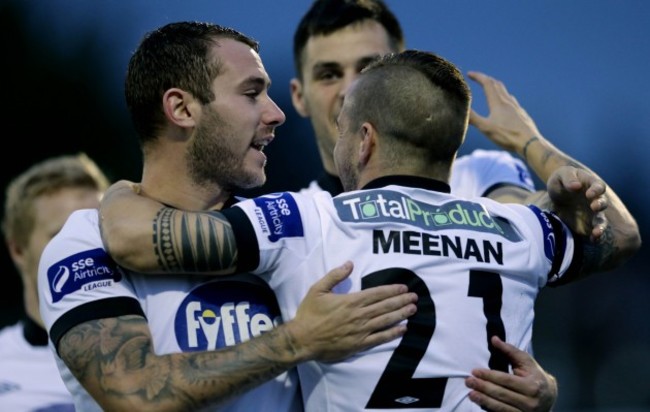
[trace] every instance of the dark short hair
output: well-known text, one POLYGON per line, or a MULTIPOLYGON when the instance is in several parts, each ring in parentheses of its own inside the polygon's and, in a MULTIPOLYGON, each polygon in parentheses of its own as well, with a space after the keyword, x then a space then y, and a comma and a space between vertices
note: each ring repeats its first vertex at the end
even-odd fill
POLYGON ((259 52, 259 42, 234 29, 210 23, 200 22, 174 22, 152 31, 146 34, 129 61, 125 83, 125 93, 126 101, 135 129, 143 143, 153 138, 165 120, 162 108, 162 97, 167 90, 174 87, 182 89, 190 93, 202 103, 206 104, 215 99, 210 86, 220 71, 221 63, 210 51, 212 46, 221 38, 229 38, 246 44, 259 52))
POLYGON ((466 134, 471 101, 471 92, 460 70, 452 63, 433 53, 415 50, 407 50, 400 53, 388 54, 368 65, 361 73, 354 91, 345 96, 354 99, 347 112, 352 129, 360 126, 364 122, 370 122, 385 137, 392 140, 396 146, 424 154, 425 161, 446 163, 452 161, 466 134))
POLYGON ((301 67, 302 67, 304 49, 310 37, 321 35, 326 35, 367 19, 374 20, 383 26, 387 32, 393 49, 398 51, 404 48, 404 38, 402 29, 396 17, 382 0, 315 0, 300 22, 294 34, 293 45, 294 64, 297 77, 302 79, 301 67))

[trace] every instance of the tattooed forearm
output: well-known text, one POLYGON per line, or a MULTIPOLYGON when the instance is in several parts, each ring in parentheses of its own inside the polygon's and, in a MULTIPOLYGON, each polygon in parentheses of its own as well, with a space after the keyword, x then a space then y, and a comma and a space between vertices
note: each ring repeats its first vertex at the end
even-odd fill
POLYGON ((596 243, 584 242, 583 257, 583 263, 582 272, 584 276, 586 276, 591 273, 609 270, 617 266, 618 264, 616 257, 618 252, 613 231, 611 227, 607 227, 602 235, 596 243))
POLYGON ((105 410, 195 410, 207 404, 216 406, 269 380, 295 366, 301 359, 303 349, 293 341, 291 335, 281 326, 246 342, 215 351, 192 352, 158 355, 154 353, 151 336, 145 319, 140 316, 124 316, 120 317, 88 321, 73 328, 62 337, 58 346, 61 357, 79 381, 105 410))
POLYGON ((170 396, 179 397, 179 391, 170 388, 171 364, 170 359, 159 357, 155 360, 148 326, 144 318, 137 316, 125 316, 116 318, 103 319, 86 322, 73 328, 64 335, 59 343, 59 354, 73 374, 100 404, 105 408, 129 401, 129 405, 156 405, 174 400, 170 396))
POLYGON ((229 223, 218 212, 188 213, 183 213, 171 208, 161 208, 153 222, 153 244, 160 268, 170 272, 186 272, 190 273, 224 270, 236 267, 237 259, 237 249, 233 231, 229 223))
POLYGON ((295 351, 290 350, 294 345, 289 336, 281 326, 243 344, 239 344, 214 352, 207 352, 198 357, 190 354, 181 359, 182 364, 177 364, 177 369, 183 373, 182 379, 184 384, 200 386, 217 395, 221 399, 237 396, 271 379, 295 366, 298 355, 295 351))

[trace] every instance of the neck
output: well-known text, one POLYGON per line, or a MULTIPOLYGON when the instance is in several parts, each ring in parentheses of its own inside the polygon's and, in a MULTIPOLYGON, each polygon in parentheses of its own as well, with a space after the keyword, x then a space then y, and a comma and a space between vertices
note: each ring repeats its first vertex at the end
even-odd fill
POLYGON ((185 165, 175 165, 173 161, 161 162, 145 162, 141 185, 142 193, 168 206, 181 209, 197 211, 202 210, 220 210, 233 194, 216 183, 197 183, 187 174, 185 165))
POLYGON ((425 169, 421 168, 399 167, 385 167, 377 166, 370 162, 360 173, 357 187, 358 189, 362 188, 372 181, 382 177, 391 176, 407 176, 418 177, 437 180, 447 184, 449 184, 450 171, 449 168, 443 168, 432 166, 425 169))

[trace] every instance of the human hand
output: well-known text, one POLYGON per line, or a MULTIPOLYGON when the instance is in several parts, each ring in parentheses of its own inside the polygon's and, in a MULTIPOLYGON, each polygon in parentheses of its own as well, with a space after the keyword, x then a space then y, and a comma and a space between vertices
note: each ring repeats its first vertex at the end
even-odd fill
POLYGON ((470 71, 467 76, 481 85, 487 100, 489 113, 486 118, 471 110, 469 122, 476 127, 492 141, 504 149, 521 154, 526 143, 533 137, 541 138, 541 135, 534 121, 520 105, 515 97, 511 95, 501 81, 480 72, 470 71))
POLYGON ((103 201, 107 198, 120 191, 129 189, 136 194, 140 194, 141 189, 141 185, 138 183, 123 179, 110 185, 103 195, 103 201))
POLYGON ((512 365, 513 374, 489 369, 474 369, 471 376, 465 380, 467 386, 472 390, 469 395, 470 400, 484 408, 497 412, 546 412, 551 410, 558 396, 558 391, 556 379, 543 369, 530 354, 493 336, 491 340, 493 345, 507 355, 512 365))
POLYGON ((312 286, 298 308, 295 318, 289 322, 296 343, 296 347, 308 351, 306 355, 309 359, 330 362, 341 360, 355 353, 392 340, 405 334, 406 326, 401 322, 416 312, 417 293, 409 293, 406 285, 399 284, 378 286, 347 294, 337 294, 332 292, 333 288, 351 274, 353 267, 351 261, 332 270, 312 286))
POLYGON ((596 175, 588 170, 569 166, 564 166, 559 168, 552 174, 547 182, 547 192, 552 203, 554 212, 568 225, 575 231, 585 236, 589 235, 593 242, 602 236, 608 224, 605 213, 609 204, 606 194, 606 184, 596 175))
POLYGON ((100 232, 104 246, 114 260, 123 267, 141 272, 148 272, 159 268, 159 259, 151 245, 152 221, 163 205, 147 196, 143 196, 140 184, 125 180, 120 180, 109 187, 100 201, 99 216, 100 232))

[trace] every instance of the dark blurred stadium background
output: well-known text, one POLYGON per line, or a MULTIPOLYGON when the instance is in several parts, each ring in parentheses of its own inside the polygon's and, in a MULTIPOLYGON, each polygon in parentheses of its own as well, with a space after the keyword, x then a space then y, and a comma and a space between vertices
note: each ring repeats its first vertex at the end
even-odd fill
MULTIPOLYGON (((541 364, 557 376, 561 389, 556 411, 650 411, 650 299, 648 218, 642 207, 649 204, 650 142, 650 1, 634 0, 516 2, 504 0, 489 2, 476 1, 388 0, 404 29, 410 47, 433 50, 455 62, 464 70, 480 70, 502 79, 539 125, 540 130, 559 147, 599 172, 626 202, 640 224, 646 244, 640 253, 621 269, 557 289, 543 290, 537 305, 534 350, 541 364)), ((122 99, 122 81, 129 55, 145 31, 175 20, 206 20, 234 27, 262 41, 261 55, 273 80, 272 94, 288 118, 269 149, 268 185, 247 195, 302 187, 320 171, 320 162, 307 121, 293 113, 287 85, 293 74, 291 50, 293 31, 308 1, 162 1, 0 0, 1 81, 1 131, 4 140, 2 187, 17 173, 47 156, 85 151, 113 178, 140 179, 140 152, 122 99)), ((21 313, 21 285, 5 249, 1 250, 4 283, 0 289, 0 326, 16 321, 21 313)), ((495 148, 484 138, 471 129, 463 153, 476 148, 495 148)), ((475 108, 485 114, 483 96, 475 90, 475 108)))

